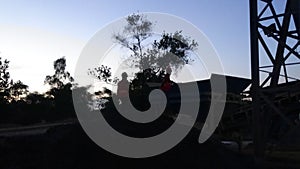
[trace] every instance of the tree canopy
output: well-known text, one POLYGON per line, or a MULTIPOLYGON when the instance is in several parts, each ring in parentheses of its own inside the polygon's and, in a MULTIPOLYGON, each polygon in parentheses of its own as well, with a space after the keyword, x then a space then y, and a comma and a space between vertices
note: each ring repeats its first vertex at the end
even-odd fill
MULTIPOLYGON (((138 68, 138 72, 136 72, 134 80, 133 79, 134 84, 143 83, 147 81, 150 82, 161 82, 166 72, 165 71, 167 67, 172 67, 176 71, 182 68, 186 64, 190 64, 193 60, 190 54, 195 50, 198 45, 196 41, 183 35, 182 31, 178 31, 171 33, 162 32, 160 39, 155 39, 152 33, 154 22, 147 19, 146 15, 140 14, 133 14, 126 17, 127 25, 124 26, 122 31, 113 35, 113 39, 115 43, 130 51, 129 55, 125 56, 129 67, 132 68, 138 68), (153 42, 148 46, 149 41, 153 42)), ((96 68, 89 69, 89 74, 104 82, 110 83, 113 82, 115 83, 119 80, 111 77, 111 68, 108 66, 102 65, 96 68)))
POLYGON ((11 99, 16 100, 22 99, 21 98, 21 97, 25 98, 29 91, 28 90, 28 86, 24 84, 24 83, 19 80, 18 81, 13 83, 10 88, 9 90, 11 99))
POLYGON ((3 103, 7 102, 7 98, 9 97, 9 88, 12 84, 13 83, 11 79, 10 78, 10 74, 8 70, 9 66, 9 61, 6 59, 2 60, 1 56, 0 58, 0 102, 3 103))
POLYGON ((75 80, 73 78, 67 70, 66 72, 66 59, 63 57, 54 61, 53 66, 55 72, 54 75, 50 76, 51 75, 47 75, 45 79, 45 83, 50 85, 52 88, 56 88, 60 89, 64 87, 64 85, 69 84, 67 83, 71 83, 75 80))

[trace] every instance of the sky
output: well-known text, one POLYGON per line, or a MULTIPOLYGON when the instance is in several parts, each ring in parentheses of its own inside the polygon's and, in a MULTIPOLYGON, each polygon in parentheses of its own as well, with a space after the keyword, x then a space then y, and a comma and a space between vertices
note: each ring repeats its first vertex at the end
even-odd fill
POLYGON ((159 12, 171 14, 182 18, 192 23, 206 35, 216 50, 220 58, 224 68, 225 74, 243 77, 250 78, 249 29, 249 13, 248 0, 192 0, 188 1, 176 0, 153 0, 149 1, 143 0, 88 0, 47 0, 0 0, 0 57, 10 60, 10 73, 13 80, 19 80, 28 85, 30 91, 38 91, 43 92, 48 89, 44 84, 45 75, 53 75, 53 61, 65 55, 67 62, 67 70, 73 73, 78 58, 84 46, 95 33, 108 24, 115 20, 133 13, 140 12, 159 12))

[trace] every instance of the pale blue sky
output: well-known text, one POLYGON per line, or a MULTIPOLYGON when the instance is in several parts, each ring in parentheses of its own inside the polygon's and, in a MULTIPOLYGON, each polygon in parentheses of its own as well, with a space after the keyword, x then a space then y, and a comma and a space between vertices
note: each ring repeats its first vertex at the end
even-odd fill
POLYGON ((77 59, 85 43, 100 29, 114 20, 135 12, 160 12, 167 13, 178 16, 187 20, 195 25, 205 33, 216 49, 223 64, 226 74, 245 77, 250 77, 249 36, 249 17, 248 0, 195 0, 191 1, 167 0, 151 0, 146 1, 130 0, 113 0, 101 1, 73 0, 75 1, 65 0, 1 0, 0 5, 0 56, 11 60, 11 75, 14 80, 21 80, 26 84, 30 86, 31 91, 38 90, 43 91, 43 81, 46 75, 53 73, 52 68, 53 60, 66 55, 68 70, 72 72, 77 59))

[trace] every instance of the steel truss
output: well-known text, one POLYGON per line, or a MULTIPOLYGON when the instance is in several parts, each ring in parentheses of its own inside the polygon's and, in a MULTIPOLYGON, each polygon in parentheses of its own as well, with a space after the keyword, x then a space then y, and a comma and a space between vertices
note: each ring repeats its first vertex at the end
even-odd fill
MULTIPOLYGON (((300 89, 298 77, 289 76, 288 66, 300 66, 300 56, 299 51, 297 51, 300 44, 300 0, 285 0, 285 8, 282 14, 276 10, 279 8, 278 3, 282 3, 282 0, 249 0, 250 4, 250 15, 251 67, 252 85, 251 89, 252 105, 253 137, 255 148, 256 161, 258 164, 262 164, 264 157, 265 149, 267 144, 270 139, 270 129, 273 124, 279 121, 274 121, 274 117, 278 117, 288 125, 290 130, 294 129, 295 124, 289 113, 292 113, 284 109, 278 99, 282 98, 286 100, 290 100, 290 104, 300 101, 294 98, 291 100, 291 94, 299 92, 300 89), (261 65, 264 60, 269 60, 270 65, 261 65), (293 60, 293 62, 288 62, 288 59, 293 60)), ((299 109, 299 102, 297 107, 294 111, 299 109)))

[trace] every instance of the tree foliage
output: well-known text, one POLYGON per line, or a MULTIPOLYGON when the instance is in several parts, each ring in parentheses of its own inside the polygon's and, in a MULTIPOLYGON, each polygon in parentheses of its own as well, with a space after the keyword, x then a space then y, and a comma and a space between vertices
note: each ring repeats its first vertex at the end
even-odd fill
POLYGON ((16 100, 18 100, 22 98, 20 97, 25 97, 28 93, 28 86, 24 84, 24 83, 19 80, 18 81, 13 83, 9 89, 10 94, 11 98, 11 99, 16 100))
POLYGON ((50 85, 53 89, 54 88, 60 89, 64 87, 64 85, 69 84, 67 83, 71 83, 75 80, 73 78, 67 70, 66 72, 66 59, 63 57, 54 61, 54 62, 53 66, 55 71, 54 75, 50 76, 51 75, 46 76, 45 81, 45 83, 50 85))
POLYGON ((182 35, 182 31, 177 31, 174 33, 163 33, 160 40, 158 41, 155 40, 153 44, 153 48, 148 52, 148 55, 155 54, 154 61, 150 67, 155 68, 160 68, 165 69, 169 66, 175 67, 175 71, 176 70, 180 68, 185 64, 190 64, 193 60, 190 55, 190 52, 194 51, 198 45, 196 41, 182 35))
POLYGON ((139 14, 132 14, 127 17, 127 24, 124 28, 122 33, 115 34, 113 37, 115 39, 116 43, 128 49, 132 53, 127 57, 131 62, 130 66, 138 68, 142 71, 149 68, 155 70, 157 73, 162 70, 169 66, 173 66, 176 70, 180 68, 185 64, 189 64, 193 61, 190 56, 190 52, 194 50, 198 45, 196 42, 189 37, 184 36, 181 31, 177 31, 173 33, 169 33, 163 32, 159 40, 154 40, 151 32, 153 28, 153 23, 147 19, 145 15, 139 14), (143 42, 147 40, 154 41, 150 46, 143 42))
POLYGON ((47 121, 51 121, 62 120, 68 118, 75 118, 75 112, 73 107, 72 96, 72 85, 73 79, 70 74, 70 73, 66 71, 66 62, 65 58, 60 58, 56 60, 53 64, 54 70, 54 75, 50 76, 46 76, 45 83, 51 85, 51 89, 47 92, 42 94, 37 92, 29 93, 28 86, 19 80, 15 81, 11 80, 10 75, 8 70, 9 66, 9 61, 5 59, 0 58, 0 124, 9 124, 11 123, 25 125, 47 121))
POLYGON ((45 93, 52 98, 54 98, 54 105, 55 105, 54 109, 55 109, 53 113, 54 113, 56 117, 69 117, 74 115, 74 112, 72 98, 72 88, 74 79, 73 78, 67 70, 66 72, 66 59, 63 57, 54 61, 53 65, 54 69, 54 75, 50 76, 50 75, 46 76, 45 81, 45 83, 50 85, 51 89, 45 93))
MULTIPOLYGON (((120 32, 113 35, 113 39, 115 43, 128 50, 130 54, 122 57, 126 61, 127 65, 134 70, 138 69, 133 80, 131 82, 130 89, 137 91, 132 93, 147 93, 148 90, 147 83, 150 82, 162 83, 165 76, 167 67, 172 67, 175 71, 175 72, 182 68, 185 64, 189 64, 193 62, 191 54, 198 46, 197 42, 189 37, 183 35, 182 31, 178 31, 171 33, 162 32, 161 37, 155 37, 152 33, 154 22, 147 19, 146 15, 140 14, 133 14, 126 17, 127 24, 120 32)), ((104 82, 109 83, 114 82, 115 84, 118 80, 112 78, 111 68, 107 66, 102 65, 98 67, 89 70, 89 74, 104 82)))
POLYGON ((88 70, 88 75, 90 75, 106 83, 111 84, 116 84, 119 79, 117 77, 113 78, 112 77, 111 68, 107 66, 101 65, 102 66, 91 69, 88 70))
POLYGON ((124 28, 122 33, 120 33, 113 35, 113 39, 119 44, 124 47, 128 49, 132 52, 132 55, 130 55, 131 60, 135 64, 131 66, 133 66, 137 67, 141 70, 143 70, 147 68, 147 63, 146 63, 144 58, 146 57, 147 53, 145 53, 145 46, 143 46, 143 42, 151 36, 151 34, 153 23, 147 19, 145 15, 135 14, 131 14, 133 15, 130 15, 126 18, 127 24, 124 28))
POLYGON ((2 103, 7 102, 7 98, 9 97, 9 88, 12 84, 12 80, 10 78, 10 74, 8 70, 9 66, 9 61, 7 59, 3 60, 0 56, 0 102, 2 103))

